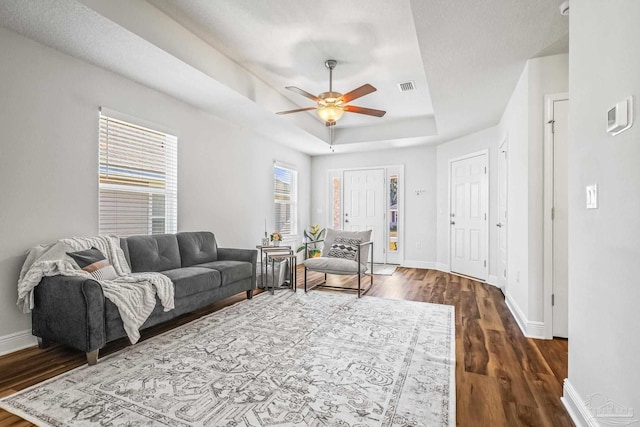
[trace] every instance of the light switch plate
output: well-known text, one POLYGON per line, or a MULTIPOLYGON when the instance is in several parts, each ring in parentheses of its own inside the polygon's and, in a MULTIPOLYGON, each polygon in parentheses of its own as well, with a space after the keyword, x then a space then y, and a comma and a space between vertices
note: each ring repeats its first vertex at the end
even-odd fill
POLYGON ((586 208, 589 209, 596 209, 598 206, 598 204, 597 185, 593 184, 595 185, 590 185, 586 186, 586 208))

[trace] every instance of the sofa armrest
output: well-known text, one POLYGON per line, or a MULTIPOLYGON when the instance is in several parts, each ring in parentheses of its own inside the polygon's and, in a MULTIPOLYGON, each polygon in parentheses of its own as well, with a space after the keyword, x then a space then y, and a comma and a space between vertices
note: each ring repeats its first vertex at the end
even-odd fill
POLYGON ((104 318, 105 306, 105 298, 101 287, 97 281, 75 276, 52 276, 43 278, 39 284, 34 290, 34 308, 32 312, 32 333, 46 342, 51 341, 66 345, 85 352, 95 351, 104 346, 106 342, 105 322, 104 318))
POLYGON ((252 279, 253 289, 257 289, 257 250, 253 249, 224 248, 218 248, 217 252, 219 261, 228 260, 251 262, 252 266, 252 279))
POLYGON ((227 260, 244 261, 253 263, 257 263, 257 250, 253 249, 222 248, 218 248, 218 260, 227 260))

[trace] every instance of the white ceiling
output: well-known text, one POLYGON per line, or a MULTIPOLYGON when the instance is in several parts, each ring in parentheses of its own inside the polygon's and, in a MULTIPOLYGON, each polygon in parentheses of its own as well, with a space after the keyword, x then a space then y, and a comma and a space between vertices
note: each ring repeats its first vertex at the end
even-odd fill
POLYGON ((235 123, 253 127, 256 132, 310 154, 328 154, 329 131, 312 111, 276 117, 276 111, 314 106, 312 101, 283 88, 291 84, 314 94, 328 90, 328 72, 324 66, 325 59, 339 60, 334 73, 334 90, 344 93, 367 82, 379 90, 355 101, 351 104, 388 111, 382 118, 346 113, 335 128, 333 138, 337 153, 441 142, 497 124, 528 57, 568 52, 568 19, 558 13, 559 0, 393 0, 274 0, 267 2, 252 0, 217 1, 207 0, 59 0, 51 3, 38 0, 3 0, 0 4, 0 24, 43 43, 164 92, 235 123), (416 91, 400 93, 397 83, 414 80, 416 91))

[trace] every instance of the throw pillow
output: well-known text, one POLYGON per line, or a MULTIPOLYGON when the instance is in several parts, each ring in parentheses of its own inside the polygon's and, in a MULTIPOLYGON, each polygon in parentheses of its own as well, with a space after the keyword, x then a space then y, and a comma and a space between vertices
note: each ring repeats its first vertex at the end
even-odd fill
POLYGON ((329 257, 342 258, 344 259, 355 260, 359 245, 363 240, 356 238, 346 238, 337 236, 334 241, 328 254, 329 257))
POLYGON ((86 250, 75 252, 66 252, 70 257, 75 260, 79 267, 84 271, 88 272, 97 280, 112 280, 117 278, 118 276, 113 266, 108 261, 99 249, 93 247, 86 250))

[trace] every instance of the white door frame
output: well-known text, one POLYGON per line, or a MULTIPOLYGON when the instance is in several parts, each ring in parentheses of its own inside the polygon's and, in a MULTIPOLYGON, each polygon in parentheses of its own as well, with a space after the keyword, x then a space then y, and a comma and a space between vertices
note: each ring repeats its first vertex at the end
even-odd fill
MULTIPOLYGON (((503 224, 505 236, 506 253, 505 254, 505 265, 506 271, 503 285, 501 288, 504 293, 507 292, 509 272, 508 265, 509 258, 508 254, 509 230, 509 224, 508 215, 509 211, 508 206, 509 199, 508 195, 509 191, 508 181, 509 167, 509 137, 508 135, 503 138, 498 147, 498 157, 505 151, 505 173, 504 180, 506 181, 505 200, 505 208, 507 211, 506 220, 506 224, 503 224)), ((498 165, 497 180, 498 185, 497 188, 497 203, 498 209, 500 208, 499 199, 499 193, 502 185, 499 166, 498 165)), ((499 252, 500 248, 500 241, 499 230, 498 232, 496 250, 496 264, 499 268, 500 256, 499 252)), ((498 277, 497 283, 500 288, 500 271, 497 271, 498 277)), ((498 211, 497 222, 501 222, 501 215, 498 211)))
MULTIPOLYGON (((489 222, 489 192, 490 192, 488 179, 490 163, 489 162, 489 149, 485 149, 476 152, 470 153, 457 157, 449 159, 448 176, 448 210, 447 223, 451 221, 451 204, 452 182, 451 176, 452 172, 452 166, 454 162, 484 155, 486 156, 487 172, 484 176, 484 182, 483 184, 487 190, 485 194, 485 204, 487 211, 485 221, 485 234, 486 238, 485 247, 486 265, 484 266, 485 272, 485 278, 480 281, 486 282, 488 278, 489 266, 489 230, 488 226, 489 222)), ((451 252, 452 254, 451 229, 450 224, 447 224, 448 243, 448 258, 449 272, 451 272, 451 252)))
POLYGON ((548 339, 553 339, 553 307, 552 303, 553 285, 553 224, 552 215, 554 186, 553 171, 554 167, 553 160, 554 156, 553 143, 552 123, 549 122, 553 120, 553 103, 557 101, 570 99, 567 92, 553 94, 545 95, 544 100, 544 157, 543 178, 544 182, 543 197, 543 275, 544 282, 543 293, 544 321, 544 337, 548 339))
POLYGON ((389 220, 388 216, 389 206, 389 184, 388 179, 391 174, 398 174, 398 212, 398 238, 400 243, 398 253, 398 265, 404 265, 404 250, 406 245, 405 234, 405 188, 404 167, 403 163, 398 165, 389 165, 362 167, 331 169, 327 171, 327 178, 326 214, 327 227, 331 228, 333 208, 332 207, 332 190, 331 186, 332 178, 339 177, 341 189, 340 199, 341 217, 341 229, 344 225, 344 217, 343 213, 344 205, 344 175, 346 171, 360 171, 367 170, 384 169, 385 173, 385 200, 384 209, 385 209, 384 258, 385 262, 387 261, 388 249, 388 228, 389 220))

